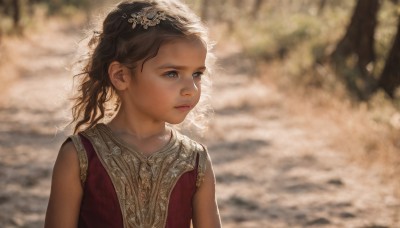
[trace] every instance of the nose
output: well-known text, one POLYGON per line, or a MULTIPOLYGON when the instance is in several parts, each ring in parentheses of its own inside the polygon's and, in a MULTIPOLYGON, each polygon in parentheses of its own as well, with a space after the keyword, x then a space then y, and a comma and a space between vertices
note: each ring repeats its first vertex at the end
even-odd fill
POLYGON ((184 96, 193 96, 199 91, 199 87, 198 86, 193 78, 194 77, 190 77, 190 78, 183 80, 183 82, 181 90, 181 95, 184 96))

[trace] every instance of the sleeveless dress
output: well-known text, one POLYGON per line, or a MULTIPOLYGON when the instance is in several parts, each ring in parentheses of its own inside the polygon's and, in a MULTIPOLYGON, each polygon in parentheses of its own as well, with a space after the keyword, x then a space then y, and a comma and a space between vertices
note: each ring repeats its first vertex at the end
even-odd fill
POLYGON ((121 228, 190 228, 193 210, 192 201, 196 190, 200 185, 204 176, 208 154, 205 147, 172 129, 172 135, 170 140, 162 149, 147 157, 137 151, 115 136, 105 124, 98 124, 94 127, 69 137, 77 148, 80 167, 80 175, 83 188, 83 195, 79 217, 79 228, 100 228, 104 227, 121 228))

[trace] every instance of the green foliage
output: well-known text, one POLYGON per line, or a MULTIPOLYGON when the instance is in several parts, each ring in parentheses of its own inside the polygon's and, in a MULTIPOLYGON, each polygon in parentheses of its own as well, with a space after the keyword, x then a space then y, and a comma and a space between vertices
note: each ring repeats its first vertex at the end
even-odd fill
MULTIPOLYGON (((222 1, 210 1, 208 8, 208 21, 216 23, 226 23, 229 28, 229 36, 233 36, 241 43, 242 43, 248 55, 258 58, 270 60, 284 57, 288 54, 294 52, 300 45, 308 45, 318 57, 324 53, 323 46, 327 46, 341 35, 345 28, 348 19, 351 15, 353 5, 347 1, 335 1, 335 5, 328 2, 323 11, 319 11, 319 1, 309 1, 305 0, 293 1, 285 0, 277 2, 271 1, 265 1, 261 8, 257 9, 252 8, 255 1, 244 1, 237 7, 238 1, 230 0, 224 0, 222 1)), ((189 2, 201 11, 201 3, 205 1, 193 0, 189 2)))
POLYGON ((307 3, 289 6, 287 1, 285 5, 265 5, 257 20, 253 20, 251 26, 248 18, 236 24, 233 35, 242 43, 247 54, 255 59, 262 59, 268 61, 280 60, 285 67, 285 74, 281 77, 288 77, 287 81, 293 82, 294 85, 316 86, 331 90, 335 90, 337 87, 342 88, 342 85, 338 85, 334 76, 329 73, 325 66, 320 65, 345 31, 348 19, 351 15, 352 11, 352 5, 347 2, 339 2, 338 5, 333 5, 326 8, 322 12, 318 13, 318 5, 315 1, 307 3))
MULTIPOLYGON (((264 1, 261 7, 257 9, 253 8, 255 1, 220 0, 220 1, 209 1, 207 16, 208 23, 226 24, 228 33, 224 37, 234 38, 242 45, 246 55, 265 62, 272 61, 280 61, 285 67, 285 77, 296 84, 319 86, 323 88, 328 88, 343 87, 340 83, 346 83, 349 90, 356 96, 366 96, 362 90, 369 91, 373 90, 370 84, 380 76, 392 44, 396 29, 397 20, 400 10, 400 6, 392 1, 383 1, 378 15, 378 24, 375 36, 376 61, 366 67, 372 77, 368 82, 356 66, 358 60, 354 55, 345 60, 343 66, 333 66, 338 69, 331 69, 328 63, 330 55, 345 32, 352 16, 356 1, 346 1, 342 0, 332 1, 325 1, 325 6, 321 8, 323 1, 307 0, 300 0, 264 1), (322 73, 318 70, 321 66, 326 69, 322 73)), ((202 4, 206 0, 193 0, 189 2, 202 12, 202 4)))
MULTIPOLYGON (((283 58, 289 52, 296 48, 296 46, 307 40, 311 39, 319 33, 320 33, 320 27, 316 25, 317 21, 313 20, 306 16, 298 14, 299 15, 290 15, 283 20, 275 21, 269 21, 259 26, 254 26, 255 31, 260 31, 263 35, 258 36, 254 36, 255 33, 244 30, 240 30, 239 34, 242 41, 250 55, 255 57, 260 56, 268 59, 276 57, 283 58)), ((247 25, 242 23, 241 27, 245 27, 247 25)))

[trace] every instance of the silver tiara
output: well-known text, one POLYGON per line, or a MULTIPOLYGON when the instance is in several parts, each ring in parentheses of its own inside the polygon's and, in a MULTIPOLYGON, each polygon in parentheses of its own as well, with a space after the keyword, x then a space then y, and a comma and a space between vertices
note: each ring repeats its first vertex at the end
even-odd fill
MULTIPOLYGON (((144 8, 140 11, 136 13, 133 13, 129 16, 131 16, 128 20, 129 23, 132 23, 132 29, 133 29, 138 25, 142 25, 144 29, 146 29, 150 26, 155 26, 160 23, 161 20, 166 20, 166 17, 164 12, 162 11, 158 11, 158 10, 151 7, 147 7, 145 8, 144 8)), ((127 16, 125 13, 123 16, 125 19, 127 16)))

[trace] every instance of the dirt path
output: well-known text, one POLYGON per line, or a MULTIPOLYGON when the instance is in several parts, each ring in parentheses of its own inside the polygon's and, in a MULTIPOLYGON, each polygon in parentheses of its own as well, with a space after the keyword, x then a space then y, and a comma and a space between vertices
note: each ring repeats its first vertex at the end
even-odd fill
MULTIPOLYGON (((318 118, 310 119, 298 114, 288 111, 284 95, 272 87, 264 85, 256 78, 251 76, 251 67, 240 59, 240 52, 221 50, 219 54, 221 66, 225 69, 214 81, 215 91, 214 96, 215 118, 206 140, 213 160, 218 183, 217 188, 218 199, 224 227, 400 227, 396 220, 399 216, 396 212, 400 203, 393 195, 394 188, 390 183, 382 181, 376 171, 362 168, 353 164, 341 153, 332 149, 331 142, 325 133, 338 130, 329 123, 322 123, 318 118)), ((17 42, 15 48, 23 54, 20 60, 20 80, 11 86, 3 96, 0 114, 0 227, 42 227, 50 186, 51 171, 60 143, 65 139, 66 133, 58 130, 65 122, 66 95, 71 83, 71 77, 64 67, 69 62, 79 35, 72 28, 60 27, 55 23, 51 23, 46 34, 33 36, 26 43, 17 42)))
POLYGON ((220 57, 227 71, 218 77, 215 83, 215 102, 216 114, 208 144, 213 158, 218 184, 218 196, 220 208, 225 227, 370 227, 400 227, 398 210, 400 201, 394 197, 394 186, 382 180, 377 170, 362 168, 353 162, 341 152, 333 149, 332 141, 328 136, 337 130, 340 135, 340 126, 336 126, 316 116, 312 120, 302 114, 289 111, 285 95, 270 86, 262 85, 259 80, 246 73, 252 70, 245 61, 238 59, 239 53, 222 51, 220 57))
POLYGON ((0 187, 0 227, 43 227, 44 215, 48 199, 50 187, 51 171, 59 148, 66 135, 58 129, 66 123, 66 117, 65 108, 67 104, 66 95, 71 83, 69 74, 65 67, 70 61, 78 37, 73 27, 62 27, 54 21, 47 25, 46 31, 34 35, 23 41, 17 40, 7 45, 8 50, 19 52, 18 66, 19 80, 8 86, 8 90, 2 96, 0 110, 0 187))

